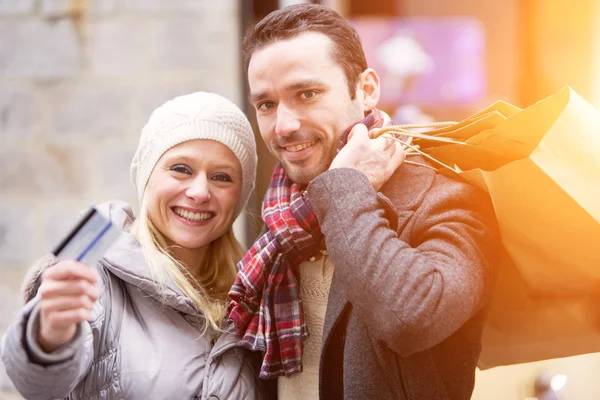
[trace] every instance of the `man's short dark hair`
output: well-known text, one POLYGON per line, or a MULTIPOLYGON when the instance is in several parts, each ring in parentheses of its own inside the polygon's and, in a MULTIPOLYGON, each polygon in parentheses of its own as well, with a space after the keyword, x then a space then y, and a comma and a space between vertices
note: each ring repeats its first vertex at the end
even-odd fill
POLYGON ((309 4, 300 4, 290 6, 271 12, 246 33, 243 43, 244 67, 247 72, 251 57, 257 51, 275 42, 290 39, 302 33, 309 32, 323 33, 333 41, 332 59, 341 66, 345 74, 351 98, 354 99, 356 88, 361 73, 368 68, 366 59, 358 33, 344 18, 330 8, 321 5, 309 4))

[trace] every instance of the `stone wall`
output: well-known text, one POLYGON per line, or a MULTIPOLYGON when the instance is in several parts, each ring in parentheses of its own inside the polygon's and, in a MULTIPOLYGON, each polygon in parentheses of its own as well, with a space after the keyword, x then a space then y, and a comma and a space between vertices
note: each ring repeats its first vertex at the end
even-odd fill
MULTIPOLYGON (((63 232, 74 220, 78 211, 89 205, 111 199, 121 199, 135 204, 135 194, 129 180, 129 163, 136 147, 139 132, 152 110, 163 102, 177 95, 199 90, 214 91, 241 104, 241 80, 239 48, 239 5, 237 0, 0 0, 0 336, 20 307, 19 286, 28 264, 51 248, 63 232)), ((0 364, 0 398, 9 398, 10 384, 0 364)))

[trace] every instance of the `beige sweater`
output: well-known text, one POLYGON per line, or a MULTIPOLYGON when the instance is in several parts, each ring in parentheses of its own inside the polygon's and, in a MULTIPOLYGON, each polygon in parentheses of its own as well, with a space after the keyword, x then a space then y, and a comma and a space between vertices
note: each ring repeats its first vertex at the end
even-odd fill
POLYGON ((319 398, 319 368, 324 321, 327 306, 327 302, 334 268, 328 256, 324 256, 317 260, 303 262, 299 267, 298 271, 300 287, 300 295, 304 308, 306 321, 309 335, 304 344, 302 359, 303 372, 290 377, 279 377, 278 382, 278 398, 282 400, 302 400, 319 398))

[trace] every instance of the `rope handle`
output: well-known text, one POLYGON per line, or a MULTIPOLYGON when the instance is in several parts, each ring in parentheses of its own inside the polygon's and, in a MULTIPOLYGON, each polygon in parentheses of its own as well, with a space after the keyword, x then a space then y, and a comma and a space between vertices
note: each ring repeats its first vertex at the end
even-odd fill
MULTIPOLYGON (((432 156, 420 150, 419 145, 412 145, 412 138, 418 139, 458 145, 471 146, 469 144, 459 140, 449 138, 430 135, 424 133, 410 132, 409 129, 422 129, 450 127, 456 125, 456 122, 438 122, 440 123, 401 125, 393 125, 373 130, 374 134, 373 138, 377 138, 384 134, 389 134, 392 139, 400 143, 406 148, 412 149, 405 156, 411 156, 420 155, 455 173, 458 172, 453 168, 432 156), (406 136, 410 139, 407 141, 400 139, 400 136, 406 136)), ((431 166, 412 161, 405 160, 404 163, 436 170, 431 166)))

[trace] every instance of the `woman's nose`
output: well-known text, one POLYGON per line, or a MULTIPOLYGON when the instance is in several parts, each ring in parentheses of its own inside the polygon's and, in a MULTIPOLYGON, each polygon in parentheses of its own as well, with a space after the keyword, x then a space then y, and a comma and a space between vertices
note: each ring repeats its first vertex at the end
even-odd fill
POLYGON ((211 196, 209 184, 207 177, 203 175, 198 175, 191 181, 186 191, 186 196, 192 199, 198 203, 202 203, 210 200, 211 196))

